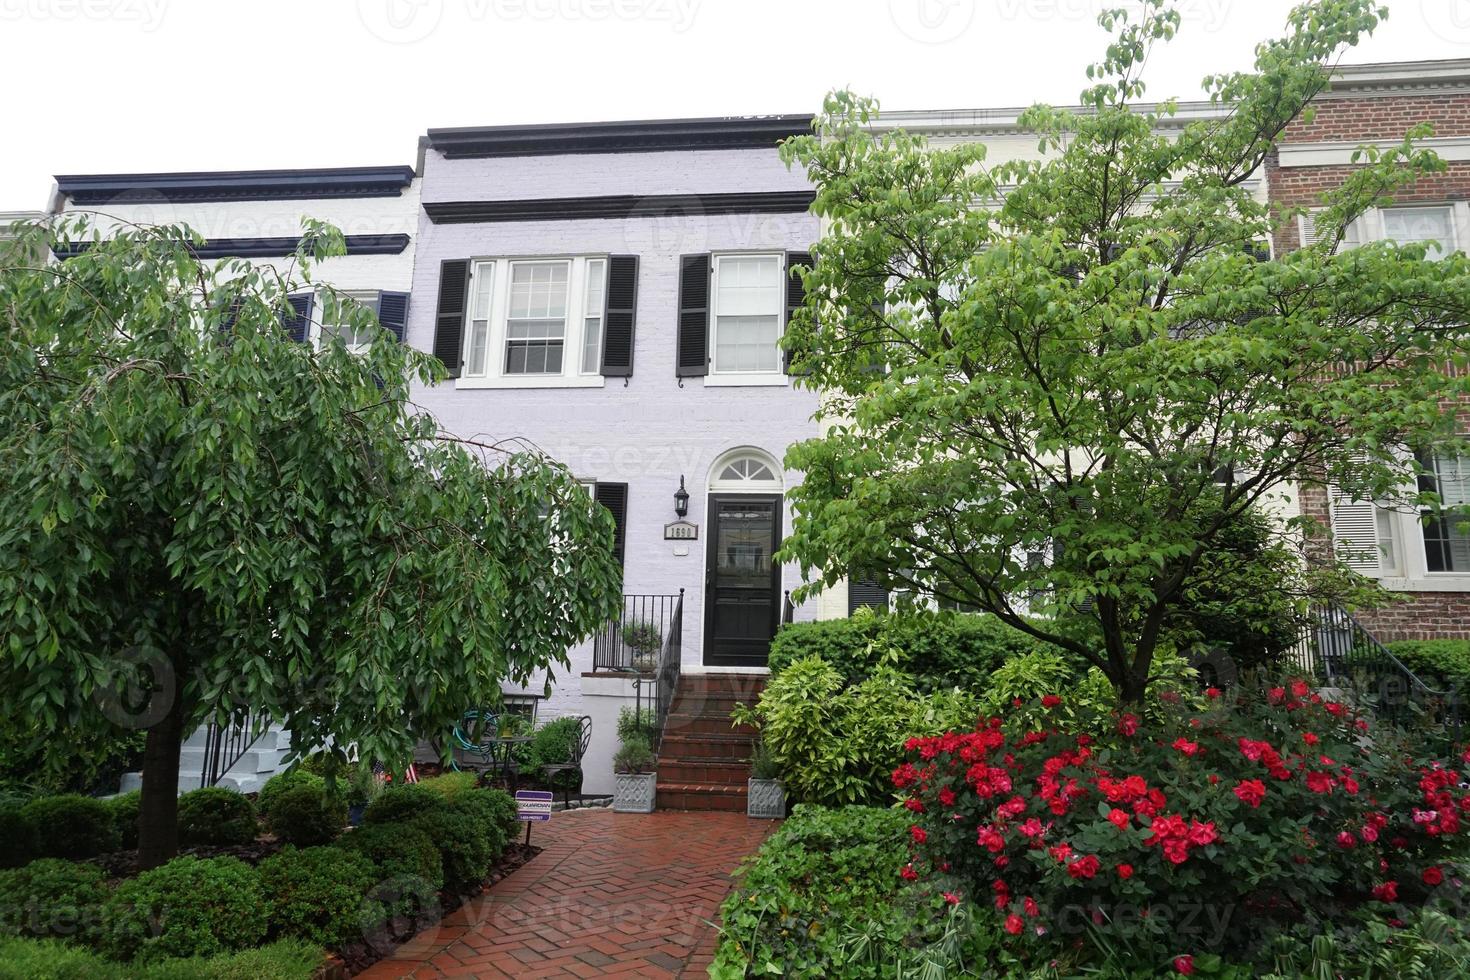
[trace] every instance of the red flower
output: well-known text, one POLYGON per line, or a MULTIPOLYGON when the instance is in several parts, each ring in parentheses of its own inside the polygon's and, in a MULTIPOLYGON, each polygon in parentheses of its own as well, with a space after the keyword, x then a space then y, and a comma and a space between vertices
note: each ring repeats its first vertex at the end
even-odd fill
POLYGON ((1268 690, 1268 699, 1271 704, 1276 705, 1281 703, 1285 698, 1285 689, 1281 687, 1275 687, 1268 690))
POLYGON ((1007 916, 1004 924, 1004 928, 1007 933, 1011 935, 1020 935, 1024 928, 1024 921, 1020 915, 1013 913, 1007 916))
POLYGON ((900 874, 903 879, 911 881, 917 880, 919 876, 911 864, 906 864, 901 870, 900 874))
POLYGON ((927 833, 923 827, 916 824, 911 826, 910 830, 913 841, 918 844, 924 844, 927 840, 927 833))
POLYGON ((1044 833, 1044 829, 1039 819, 1032 817, 1023 822, 1018 828, 1021 834, 1029 838, 1035 838, 1040 836, 1044 833))
POLYGON ((1391 880, 1374 886, 1372 889, 1372 894, 1375 899, 1384 902, 1394 902, 1397 898, 1397 882, 1391 880))
POLYGON ((1120 718, 1118 724, 1118 731, 1125 736, 1131 736, 1135 735, 1138 729, 1138 718, 1134 715, 1130 713, 1124 713, 1120 718))
POLYGON ((1219 699, 1222 694, 1221 690, 1213 686, 1207 688, 1205 692, 1206 697, 1212 699, 1219 699))
POLYGON ((1173 748, 1188 757, 1194 757, 1200 750, 1199 744, 1180 737, 1172 745, 1173 748))
POLYGON ((1042 707, 1053 708, 1061 705, 1062 701, 1061 697, 1053 694, 1045 695, 1041 700, 1042 707))
POLYGON ((941 893, 946 902, 951 905, 957 905, 960 903, 961 899, 959 895, 952 892, 946 891, 941 893))
POLYGON ((1233 791, 1237 798, 1254 808, 1258 808, 1266 795, 1265 785, 1259 780, 1243 780, 1237 784, 1233 791))
POLYGON ((919 813, 924 812, 924 805, 918 798, 912 798, 905 801, 905 807, 912 812, 919 813))
POLYGON ((1425 869, 1422 874, 1422 879, 1426 885, 1433 887, 1442 883, 1443 879, 1443 874, 1441 869, 1437 866, 1430 866, 1425 869))
POLYGON ((1307 697, 1310 689, 1305 681, 1298 679, 1291 683, 1291 690, 1294 697, 1299 698, 1307 697))
POLYGON ((952 789, 946 786, 941 788, 938 794, 939 801, 942 805, 947 807, 951 806, 955 803, 956 797, 952 789))
POLYGON ((1131 878, 1134 872, 1133 868, 1130 864, 1124 863, 1120 863, 1117 867, 1117 872, 1120 878, 1125 880, 1131 878))
POLYGON ((1116 808, 1112 808, 1106 818, 1120 830, 1127 829, 1131 818, 1127 812, 1116 808))
POLYGON ((1096 874, 1100 866, 1100 860, 1095 855, 1087 855, 1068 865, 1067 870, 1069 875, 1074 879, 1092 879, 1096 874))
POLYGON ((1191 843, 1199 846, 1203 846, 1211 843, 1218 839, 1218 832, 1213 822, 1201 822, 1197 820, 1191 820, 1188 837, 1191 843))
POLYGON ((1322 794, 1330 793, 1336 781, 1329 773, 1317 771, 1307 773, 1305 780, 1307 788, 1313 793, 1322 794))
POLYGON ((1039 914, 1039 905, 1029 896, 1024 899, 1023 906, 1023 910, 1027 916, 1034 917, 1039 914))
POLYGON ((1337 842, 1340 847, 1344 849, 1350 849, 1356 846, 1358 842, 1356 837, 1350 831, 1342 831, 1337 836, 1337 842))
POLYGON ((1173 964, 1175 971, 1182 975, 1192 975, 1195 971, 1193 958, 1189 955, 1181 955, 1174 959, 1173 964))
POLYGON ((1303 741, 1309 746, 1314 746, 1318 744, 1320 740, 1316 734, 1310 732, 1306 732, 1302 734, 1303 741))
POLYGON ((918 778, 918 774, 915 768, 911 763, 905 762, 893 771, 892 782, 896 788, 903 789, 913 784, 918 778))
POLYGON ((1346 709, 1342 704, 1335 702, 1325 702, 1324 707, 1327 712, 1335 717, 1343 717, 1346 713, 1346 709))

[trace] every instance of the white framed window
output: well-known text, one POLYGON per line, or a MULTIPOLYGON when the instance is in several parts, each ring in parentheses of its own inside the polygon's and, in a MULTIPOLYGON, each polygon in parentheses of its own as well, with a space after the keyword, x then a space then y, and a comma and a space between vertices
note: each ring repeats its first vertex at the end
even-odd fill
MULTIPOLYGON (((330 326, 322 324, 316 326, 316 343, 319 348, 333 337, 341 339, 349 353, 360 354, 367 352, 371 345, 372 328, 354 329, 350 324, 340 323, 330 326)), ((356 301, 376 314, 380 295, 376 292, 347 292, 345 296, 356 301)), ((320 295, 316 300, 320 303, 320 295)))
POLYGON ((1433 259, 1442 258, 1456 250, 1455 221, 1454 209, 1451 205, 1438 206, 1406 206, 1380 209, 1383 238, 1402 244, 1428 244, 1427 257, 1433 259))
POLYGON ((783 284, 784 257, 781 253, 759 254, 730 253, 714 255, 711 291, 711 377, 741 379, 771 379, 776 382, 785 381, 779 344, 784 320, 783 284))
POLYGON ((529 256, 484 258, 471 262, 470 305, 464 343, 464 372, 456 384, 461 387, 552 387, 603 386, 600 372, 607 282, 606 256, 529 256))
MULTIPOLYGON (((1425 569, 1428 574, 1470 574, 1470 517, 1463 512, 1451 511, 1436 513, 1427 511, 1421 515, 1421 530, 1425 554, 1425 569)), ((1420 477, 1420 489, 1437 493, 1444 508, 1458 508, 1470 504, 1470 456, 1437 456, 1420 460, 1428 472, 1420 477)))

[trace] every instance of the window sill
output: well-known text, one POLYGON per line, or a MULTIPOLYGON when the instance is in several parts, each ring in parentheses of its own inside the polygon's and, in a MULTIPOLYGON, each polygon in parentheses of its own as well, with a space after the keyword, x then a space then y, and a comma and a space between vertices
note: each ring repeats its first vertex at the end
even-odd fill
POLYGON ((710 374, 705 377, 705 387, 772 386, 788 386, 788 377, 783 373, 761 373, 739 374, 710 374))
POLYGON ((1379 580, 1380 585, 1386 590, 1398 592, 1470 592, 1470 575, 1457 573, 1430 573, 1421 577, 1384 577, 1379 580))
POLYGON ((455 389, 549 389, 572 388, 604 388, 607 379, 600 375, 576 376, 506 376, 486 378, 462 377, 455 381, 455 389))

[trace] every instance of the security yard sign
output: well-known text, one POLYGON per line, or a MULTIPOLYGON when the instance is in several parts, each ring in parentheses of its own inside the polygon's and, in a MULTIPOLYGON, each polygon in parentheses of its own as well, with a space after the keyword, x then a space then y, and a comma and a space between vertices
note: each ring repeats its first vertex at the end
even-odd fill
POLYGON ((549 821, 552 810, 553 795, 551 791, 523 790, 515 792, 518 819, 522 821, 549 821))

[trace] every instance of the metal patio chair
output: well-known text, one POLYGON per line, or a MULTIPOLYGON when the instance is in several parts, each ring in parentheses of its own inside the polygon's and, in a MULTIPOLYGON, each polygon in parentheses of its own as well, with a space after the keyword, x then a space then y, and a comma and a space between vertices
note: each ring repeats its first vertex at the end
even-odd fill
MULTIPOLYGON (((571 746, 570 758, 565 762, 545 764, 541 768, 548 782, 554 786, 555 776, 561 773, 573 771, 580 772, 584 758, 590 743, 591 719, 588 715, 579 718, 579 729, 577 737, 571 746)), ((565 810, 570 808, 570 786, 563 786, 563 802, 565 810)))

